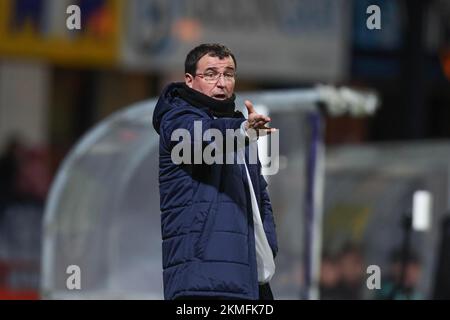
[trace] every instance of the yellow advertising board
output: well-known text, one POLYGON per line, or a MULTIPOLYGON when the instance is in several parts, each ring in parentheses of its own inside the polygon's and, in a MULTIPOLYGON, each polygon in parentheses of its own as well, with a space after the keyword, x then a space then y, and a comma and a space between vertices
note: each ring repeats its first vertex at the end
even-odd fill
POLYGON ((0 57, 22 57, 37 58, 57 64, 83 66, 110 66, 116 64, 119 58, 121 21, 121 12, 122 0, 0 0, 0 57), (74 29, 70 22, 78 17, 80 22, 79 29, 74 29), (77 6, 80 15, 76 18, 76 11, 72 11, 73 5, 77 6))

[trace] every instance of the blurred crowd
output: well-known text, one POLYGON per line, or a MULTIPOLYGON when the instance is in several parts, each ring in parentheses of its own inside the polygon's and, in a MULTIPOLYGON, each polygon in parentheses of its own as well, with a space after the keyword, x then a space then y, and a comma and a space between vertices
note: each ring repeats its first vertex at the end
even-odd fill
POLYGON ((36 146, 30 147, 23 143, 19 138, 14 136, 10 140, 0 157, 0 196, 2 209, 10 204, 17 203, 33 203, 42 205, 46 197, 51 180, 49 169, 49 156, 47 150, 36 146))
POLYGON ((386 271, 380 268, 380 274, 368 273, 362 249, 358 245, 348 244, 335 254, 324 252, 322 259, 320 271, 320 283, 319 287, 321 300, 357 300, 366 299, 389 300, 412 300, 423 299, 423 297, 417 289, 418 282, 421 274, 421 265, 418 256, 414 253, 409 253, 405 257, 400 250, 393 250, 389 258, 389 267, 386 271), (369 287, 368 283, 370 280, 371 275, 377 276, 379 275, 381 279, 379 287, 369 287))
POLYGON ((43 215, 45 199, 50 185, 51 179, 49 171, 49 156, 45 148, 29 147, 18 137, 14 136, 9 141, 0 156, 0 298, 6 298, 13 292, 23 292, 17 297, 36 297, 39 285, 39 279, 41 243, 41 226, 43 215))

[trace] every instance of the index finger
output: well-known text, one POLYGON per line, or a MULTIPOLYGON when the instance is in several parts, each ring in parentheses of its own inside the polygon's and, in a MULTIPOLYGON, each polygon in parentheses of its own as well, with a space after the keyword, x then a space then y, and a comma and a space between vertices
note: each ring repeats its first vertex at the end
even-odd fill
POLYGON ((255 111, 255 110, 252 103, 250 102, 252 101, 247 100, 246 99, 244 103, 248 111, 248 113, 254 113, 255 111))

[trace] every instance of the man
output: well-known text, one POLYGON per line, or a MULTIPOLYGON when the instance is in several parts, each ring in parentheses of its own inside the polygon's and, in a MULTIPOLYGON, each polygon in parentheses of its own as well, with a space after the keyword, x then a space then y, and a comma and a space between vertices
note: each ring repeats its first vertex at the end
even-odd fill
MULTIPOLYGON (((159 159, 159 179, 161 215, 164 294, 166 299, 274 299, 269 284, 275 271, 274 258, 277 252, 277 243, 272 208, 266 188, 267 184, 262 175, 260 162, 252 163, 249 149, 256 144, 255 130, 260 134, 269 134, 277 130, 266 126, 270 119, 263 115, 256 113, 250 101, 245 102, 248 112, 248 119, 235 109, 234 92, 236 69, 236 59, 229 49, 219 44, 203 44, 190 51, 185 60, 185 83, 173 83, 164 89, 156 106, 153 117, 153 126, 160 136, 159 159), (225 140, 229 135, 226 129, 232 129, 243 137, 245 142, 237 145, 231 151, 234 162, 211 163, 188 161, 180 163, 173 160, 175 147, 180 142, 174 138, 176 130, 182 129, 186 131, 194 150, 198 143, 195 137, 200 126, 200 137, 209 130, 214 129, 222 134, 225 140)), ((217 141, 201 141, 201 149, 217 141)), ((222 155, 230 156, 228 150, 224 150, 222 155)), ((188 158, 195 158, 194 151, 188 158)))

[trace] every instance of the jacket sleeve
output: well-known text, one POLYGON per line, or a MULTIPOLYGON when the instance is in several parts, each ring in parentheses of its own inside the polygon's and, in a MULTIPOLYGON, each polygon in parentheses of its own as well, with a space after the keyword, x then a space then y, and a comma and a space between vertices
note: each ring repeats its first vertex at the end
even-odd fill
POLYGON ((276 233, 276 225, 274 219, 271 202, 269 196, 267 188, 267 183, 262 174, 260 174, 261 201, 262 212, 262 216, 264 229, 266 233, 267 239, 272 250, 274 257, 276 257, 278 250, 278 245, 276 233))
POLYGON ((172 134, 178 129, 188 130, 191 144, 198 142, 204 146, 212 142, 210 141, 203 141, 203 136, 206 130, 215 129, 219 131, 223 138, 223 142, 225 147, 225 139, 227 134, 231 134, 226 129, 233 129, 233 131, 240 129, 241 125, 246 119, 244 118, 223 118, 213 119, 206 116, 202 111, 191 108, 179 106, 181 107, 174 108, 165 115, 164 116, 161 123, 161 133, 166 145, 170 149, 180 141, 176 140, 172 141, 172 134), (201 131, 195 133, 195 125, 197 122, 197 128, 201 127, 201 131), (194 141, 195 138, 199 138, 201 141, 194 141))

